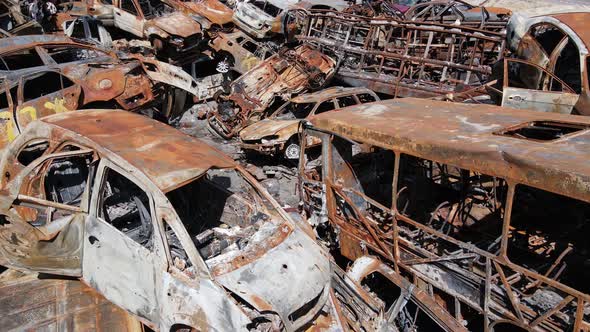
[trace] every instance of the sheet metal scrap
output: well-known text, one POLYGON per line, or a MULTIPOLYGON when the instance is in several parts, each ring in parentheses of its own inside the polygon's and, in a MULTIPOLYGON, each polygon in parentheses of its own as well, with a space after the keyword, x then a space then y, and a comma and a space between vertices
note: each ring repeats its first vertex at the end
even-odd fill
POLYGON ((584 262, 588 262, 587 220, 590 209, 590 172, 586 163, 590 141, 590 120, 585 117, 504 108, 496 106, 457 104, 409 98, 350 107, 337 112, 320 114, 311 119, 311 126, 303 133, 322 137, 324 151, 331 151, 322 157, 322 173, 330 176, 310 178, 308 174, 316 168, 305 168, 306 161, 300 164, 300 186, 306 208, 312 211, 312 221, 326 218, 337 231, 338 239, 324 238, 351 261, 372 251, 397 272, 412 278, 417 286, 430 292, 435 299, 458 317, 470 318, 474 329, 491 330, 495 328, 549 331, 586 330, 590 329, 588 271, 584 262), (373 156, 379 148, 391 154, 391 178, 378 187, 390 203, 370 195, 372 177, 379 181, 378 173, 360 159, 354 165, 342 144, 358 142, 362 149, 359 158, 373 156), (315 204, 315 197, 323 197, 322 206, 315 204))
POLYGON ((7 270, 0 275, 0 308, 2 312, 0 316, 0 325, 3 331, 54 331, 58 332, 77 331, 120 331, 139 332, 143 331, 141 323, 123 310, 109 302, 102 296, 78 280, 58 279, 41 279, 35 274, 25 274, 11 270, 7 270))
POLYGON ((330 80, 335 71, 335 61, 329 57, 317 51, 309 45, 301 45, 292 49, 284 48, 231 83, 229 93, 218 96, 218 109, 207 114, 207 120, 212 129, 222 137, 228 139, 235 135, 250 122, 260 120, 266 116, 265 112, 277 97, 287 100, 292 95, 311 89, 320 89, 330 80))
POLYGON ((431 97, 480 85, 486 82, 491 73, 491 65, 504 56, 505 38, 502 33, 493 32, 461 26, 432 23, 402 21, 391 18, 373 18, 341 13, 320 11, 312 11, 297 15, 304 18, 301 29, 296 38, 301 41, 315 46, 324 53, 340 61, 337 74, 338 78, 353 86, 364 86, 378 92, 399 97, 431 97))

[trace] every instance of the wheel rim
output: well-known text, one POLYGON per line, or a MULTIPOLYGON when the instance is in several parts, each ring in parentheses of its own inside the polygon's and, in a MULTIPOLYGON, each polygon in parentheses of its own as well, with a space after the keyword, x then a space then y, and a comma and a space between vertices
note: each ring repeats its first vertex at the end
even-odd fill
POLYGON ((298 145, 298 144, 292 143, 288 145, 285 150, 285 157, 288 159, 299 159, 300 149, 298 145))

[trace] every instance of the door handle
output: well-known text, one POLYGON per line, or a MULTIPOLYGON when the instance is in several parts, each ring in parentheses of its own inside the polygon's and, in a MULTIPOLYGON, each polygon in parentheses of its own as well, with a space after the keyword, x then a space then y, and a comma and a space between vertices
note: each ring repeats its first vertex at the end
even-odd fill
POLYGON ((100 245, 100 241, 96 237, 91 235, 91 236, 88 237, 88 239, 91 245, 95 245, 95 243, 97 247, 98 246, 100 245))

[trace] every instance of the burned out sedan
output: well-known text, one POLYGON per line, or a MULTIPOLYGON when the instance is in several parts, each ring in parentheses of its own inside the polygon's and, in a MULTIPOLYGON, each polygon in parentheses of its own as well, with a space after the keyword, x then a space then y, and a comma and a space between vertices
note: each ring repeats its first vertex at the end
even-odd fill
POLYGON ((240 132, 241 148, 247 151, 252 151, 273 156, 282 154, 285 159, 298 159, 300 154, 300 145, 298 132, 300 120, 338 108, 378 101, 379 97, 371 90, 364 88, 331 87, 317 92, 297 96, 281 106, 278 110, 266 119, 255 123, 245 128, 240 132))
POLYGON ((184 329, 227 331, 245 330, 268 331, 295 330, 313 322, 333 302, 330 293, 330 266, 328 257, 305 230, 304 223, 295 223, 254 179, 232 160, 202 142, 154 120, 132 113, 113 110, 88 110, 53 115, 32 123, 8 148, 0 164, 3 176, 0 183, 0 264, 19 270, 34 271, 79 278, 117 305, 129 311, 150 327, 165 331, 184 329))

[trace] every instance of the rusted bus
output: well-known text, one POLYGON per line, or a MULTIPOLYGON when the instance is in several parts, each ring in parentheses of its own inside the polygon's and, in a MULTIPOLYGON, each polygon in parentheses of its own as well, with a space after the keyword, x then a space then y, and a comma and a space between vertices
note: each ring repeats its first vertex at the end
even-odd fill
POLYGON ((218 95, 219 106, 217 111, 207 113, 207 120, 212 129, 223 138, 230 138, 235 135, 250 122, 254 122, 260 120, 266 116, 265 112, 278 96, 284 99, 310 89, 318 89, 324 86, 333 76, 336 64, 333 59, 321 53, 308 45, 301 45, 292 49, 284 48, 235 80, 231 83, 229 94, 222 94, 218 95))
POLYGON ((181 327, 202 330, 296 330, 313 323, 319 318, 333 330, 339 330, 339 318, 330 316, 334 311, 330 287, 330 266, 328 254, 308 235, 304 226, 295 222, 251 175, 221 152, 164 124, 140 115, 118 110, 88 110, 49 116, 34 122, 7 148, 0 163, 3 176, 0 182, 0 240, 1 264, 14 269, 70 276, 80 279, 107 299, 135 316, 150 328, 168 331, 181 327))
POLYGON ((65 331, 117 331, 140 332, 144 330, 140 322, 120 308, 107 301, 103 296, 77 280, 40 278, 35 274, 25 274, 12 270, 7 270, 0 275, 0 305, 3 313, 0 322, 2 329, 6 331, 39 330, 67 332, 65 331))
POLYGON ((296 38, 301 41, 315 46, 324 53, 340 60, 337 77, 345 82, 354 86, 365 86, 378 92, 401 97, 431 97, 461 89, 478 86, 486 82, 491 73, 491 66, 504 55, 505 38, 503 34, 461 26, 432 23, 402 21, 389 18, 372 18, 332 12, 312 11, 299 15, 304 17, 302 27, 296 38))
POLYGON ((320 158, 300 161, 300 191, 311 222, 323 239, 350 261, 367 254, 377 255, 398 273, 411 279, 417 287, 428 291, 435 300, 459 320, 465 320, 470 330, 514 329, 518 327, 528 330, 572 330, 588 329, 588 271, 585 267, 588 249, 585 239, 590 199, 589 183, 590 175, 585 163, 590 122, 586 117, 511 109, 494 106, 449 103, 409 98, 362 105, 315 116, 303 133, 303 142, 310 136, 322 139, 320 158))
POLYGON ((404 18, 409 21, 429 22, 453 25, 459 25, 493 32, 504 33, 511 14, 510 10, 502 8, 481 6, 473 6, 465 2, 456 0, 444 1, 433 1, 421 3, 413 6, 404 13, 404 18))

